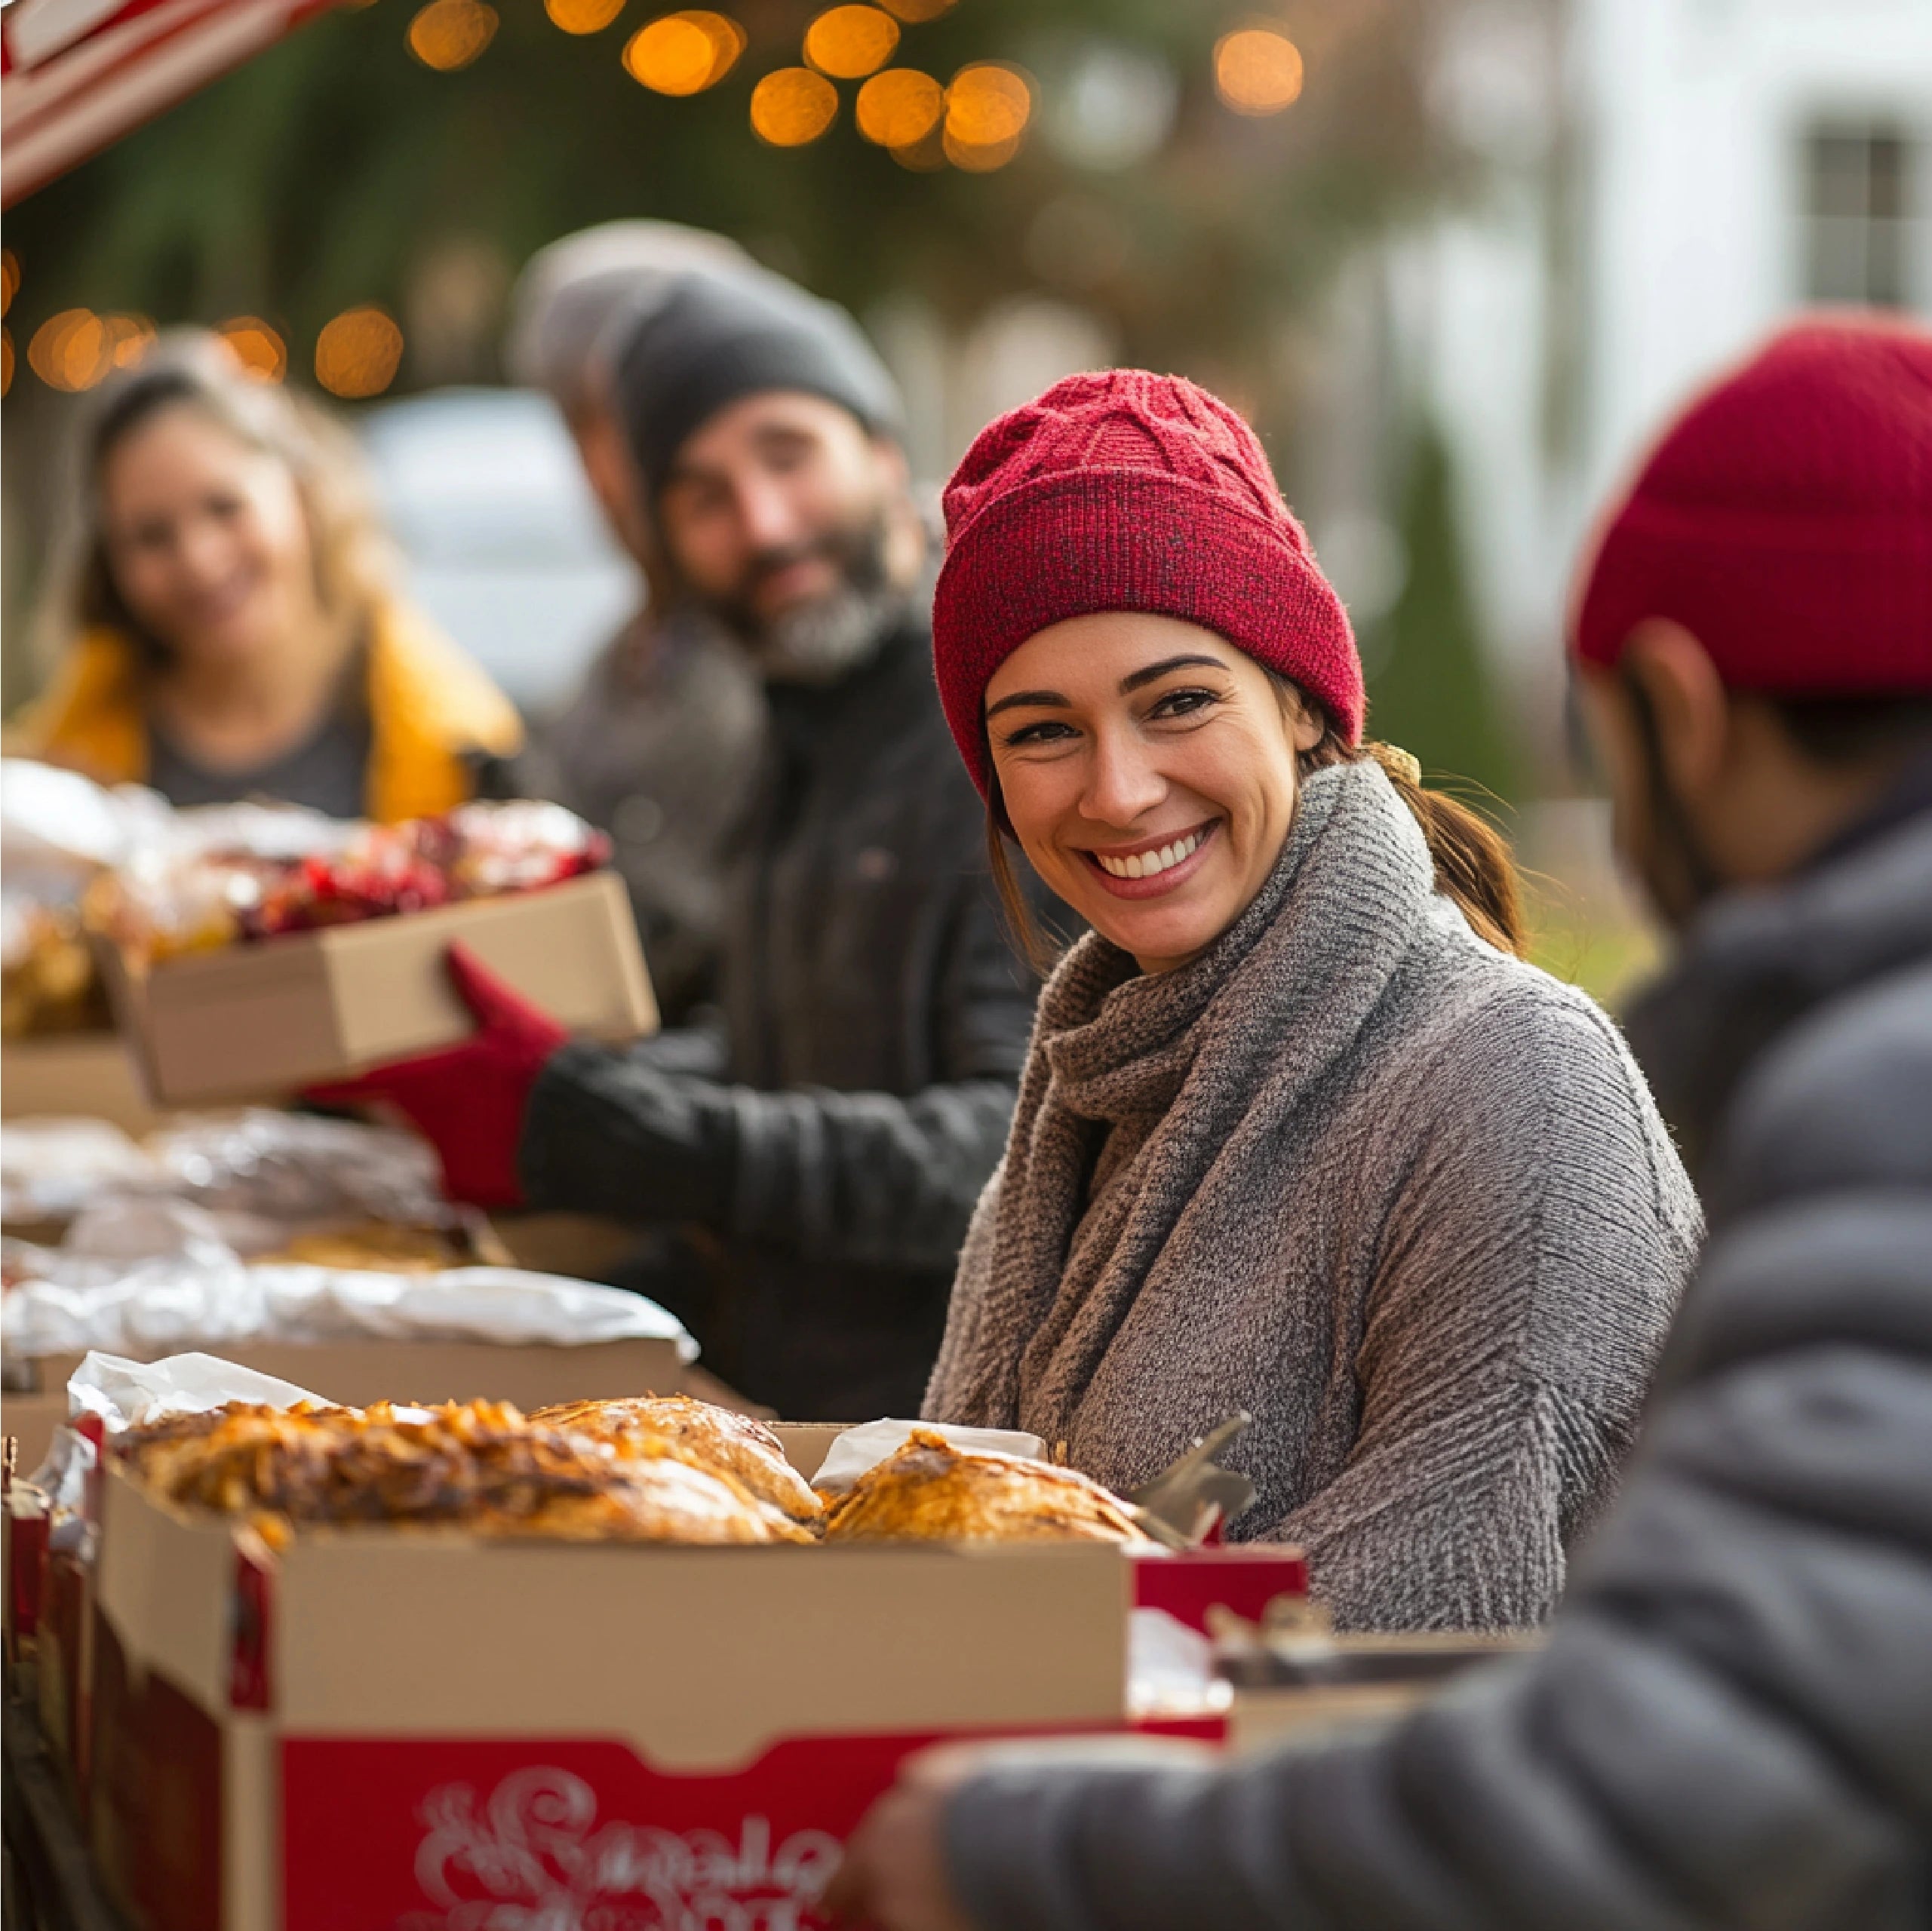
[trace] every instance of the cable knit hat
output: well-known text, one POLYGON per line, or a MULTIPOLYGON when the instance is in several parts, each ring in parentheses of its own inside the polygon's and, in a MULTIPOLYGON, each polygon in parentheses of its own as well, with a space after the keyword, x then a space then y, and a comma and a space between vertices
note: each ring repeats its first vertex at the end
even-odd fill
POLYGON ((1319 701, 1349 742, 1359 739, 1365 707, 1361 667, 1347 614, 1280 494, 1258 439, 1233 410, 1190 381, 1131 369, 1071 376, 984 429, 956 470, 943 498, 949 543, 933 609, 935 669, 947 717, 966 764, 984 795, 989 781, 981 715, 987 684, 1002 662, 1037 631, 1075 616, 1135 610, 1178 619, 1213 631, 1319 701))
POLYGON ((1634 628, 1648 619, 1672 619, 1696 636, 1731 687, 1791 695, 1846 696, 1932 691, 1932 334, 1875 318, 1806 323, 1789 329, 1683 411, 1655 447, 1626 496, 1612 508, 1580 579, 1573 608, 1572 650, 1586 664, 1614 666, 1634 628))

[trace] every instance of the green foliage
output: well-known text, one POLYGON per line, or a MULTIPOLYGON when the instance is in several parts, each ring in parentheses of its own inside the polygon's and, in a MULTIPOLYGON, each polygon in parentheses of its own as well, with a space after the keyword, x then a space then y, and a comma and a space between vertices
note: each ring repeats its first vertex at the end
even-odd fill
POLYGON ((1364 645, 1369 665, 1370 730, 1376 738, 1402 746, 1419 758, 1432 784, 1460 780, 1508 800, 1518 796, 1522 774, 1513 731, 1499 702, 1465 570, 1450 454, 1433 424, 1424 424, 1409 447, 1399 527, 1407 556, 1407 576, 1396 603, 1364 645))
POLYGON ((1155 155, 1116 170, 1080 165, 1037 128, 1013 164, 994 174, 911 172, 856 134, 848 83, 833 132, 804 150, 766 149, 749 131, 747 100, 760 75, 798 60, 809 0, 718 0, 751 33, 748 52, 719 86, 693 100, 659 97, 632 81, 619 61, 624 42, 661 8, 635 0, 603 32, 576 38, 554 27, 536 0, 499 0, 500 30, 476 64, 453 75, 430 72, 405 51, 412 0, 385 0, 324 17, 29 199, 8 217, 8 238, 26 269, 16 336, 67 305, 143 311, 172 321, 259 312, 287 330, 299 364, 328 315, 362 301, 403 305, 413 266, 447 237, 481 238, 513 265, 562 232, 619 215, 654 214, 722 229, 822 290, 861 306, 889 290, 916 289, 952 317, 968 318, 1001 296, 1041 287, 1076 298, 1113 324, 1127 356, 1217 377, 1264 410, 1279 319, 1319 289, 1329 264, 1352 239, 1440 188, 1444 161, 1433 147, 1418 78, 1427 0, 1296 0, 1282 16, 1308 57, 1304 97, 1285 114, 1245 120, 1218 104, 1211 82, 1213 41, 1249 10, 1223 0, 964 0, 938 22, 907 28, 895 60, 947 78, 968 60, 1016 60, 1040 76, 1044 113, 1096 38, 1164 61, 1179 81, 1172 132, 1155 155))

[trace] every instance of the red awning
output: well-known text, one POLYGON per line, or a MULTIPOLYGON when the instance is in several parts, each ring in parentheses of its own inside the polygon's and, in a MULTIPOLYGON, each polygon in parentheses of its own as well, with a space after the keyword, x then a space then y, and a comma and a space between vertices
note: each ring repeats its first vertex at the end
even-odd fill
POLYGON ((0 17, 0 205, 9 206, 335 4, 336 0, 14 0, 0 17))

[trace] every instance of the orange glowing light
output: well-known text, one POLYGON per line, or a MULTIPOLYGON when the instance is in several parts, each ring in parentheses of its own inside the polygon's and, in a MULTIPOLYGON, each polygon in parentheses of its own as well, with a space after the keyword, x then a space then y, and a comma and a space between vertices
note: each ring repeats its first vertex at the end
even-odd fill
POLYGON ((380 394, 390 386, 398 370, 404 346, 402 333, 393 319, 379 308, 365 305, 342 312, 324 326, 317 341, 315 361, 316 379, 330 393, 347 400, 363 399, 380 394))
POLYGON ((919 24, 936 19, 948 11, 955 3, 955 0, 880 0, 880 4, 898 20, 910 24, 919 24))
POLYGON ((0 398, 11 391, 15 370, 15 352, 11 331, 0 324, 0 398))
POLYGON ((855 105, 855 119, 861 134, 868 140, 889 149, 909 147, 926 140, 938 126, 946 109, 944 91, 933 77, 914 69, 891 69, 871 77, 859 90, 855 105))
POLYGON ((666 95, 683 97, 702 92, 721 80, 736 63, 746 43, 745 31, 735 21, 714 11, 690 10, 654 20, 633 36, 623 51, 623 65, 639 83, 666 95))
POLYGON ((126 369, 140 361, 158 335, 155 323, 143 315, 123 314, 106 316, 103 319, 106 332, 108 351, 113 369, 126 369))
POLYGON ((29 342, 26 355, 29 366, 46 385, 63 392, 76 393, 93 387, 113 369, 114 342, 106 319, 84 308, 60 312, 42 324, 29 342))
POLYGON ((499 22, 496 11, 481 0, 432 0, 413 17, 407 31, 407 43, 411 53, 424 64, 438 72, 453 72, 465 68, 479 57, 493 39, 499 22))
POLYGON ((829 129, 837 114, 838 96, 831 81, 806 67, 781 69, 764 76, 754 88, 751 103, 751 121, 755 134, 770 145, 787 147, 803 146, 818 139, 829 129))
POLYGON ((819 15, 808 28, 803 45, 806 61, 822 72, 837 79, 858 79, 876 72, 890 58, 898 42, 901 31, 892 17, 875 6, 867 5, 838 5, 819 15))
POLYGON ((1232 31, 1218 41, 1213 54, 1216 88, 1223 102, 1235 112, 1252 116, 1268 115, 1285 109, 1301 96, 1305 68, 1301 54, 1285 33, 1270 26, 1252 26, 1232 31))
POLYGON ((271 324, 258 317, 244 315, 222 323, 217 330, 246 373, 259 379, 278 382, 286 375, 288 351, 281 336, 271 324))
POLYGON ((960 70, 947 92, 945 128, 949 147, 997 149, 1019 140, 1032 113, 1032 88, 1024 74, 1001 63, 974 63, 960 70))
POLYGON ((598 32, 611 24, 622 9, 625 0, 545 0, 545 10, 552 23, 564 32, 573 35, 586 35, 598 32))
POLYGON ((972 144, 959 141, 948 127, 942 136, 942 151, 944 158, 963 172, 990 173, 1005 166, 1017 155, 1021 143, 1018 136, 995 143, 972 144))
POLYGON ((0 249, 0 316, 9 312, 20 282, 20 269, 18 257, 11 248, 0 249))

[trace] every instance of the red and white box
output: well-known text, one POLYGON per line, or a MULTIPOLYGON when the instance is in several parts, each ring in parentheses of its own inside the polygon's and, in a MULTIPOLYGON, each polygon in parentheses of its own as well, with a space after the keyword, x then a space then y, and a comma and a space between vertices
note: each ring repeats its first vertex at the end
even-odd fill
MULTIPOLYGON (((942 1738, 1117 1730, 1129 1727, 1129 1610, 1149 1590, 1186 1620, 1216 1600, 1246 1610, 1306 1583, 1294 1551, 1254 1549, 1140 1558, 1112 1544, 883 1544, 717 1548, 496 1540, 453 1531, 397 1529, 306 1530, 276 1555, 237 1522, 174 1509, 113 1469, 105 1481, 93 1661, 93 1837, 103 1874, 137 1926, 164 1931, 472 1931, 481 1926, 805 1931, 850 1831, 908 1752, 942 1738)), ((798 1429, 787 1442, 796 1460, 815 1459, 829 1431, 798 1429)))

